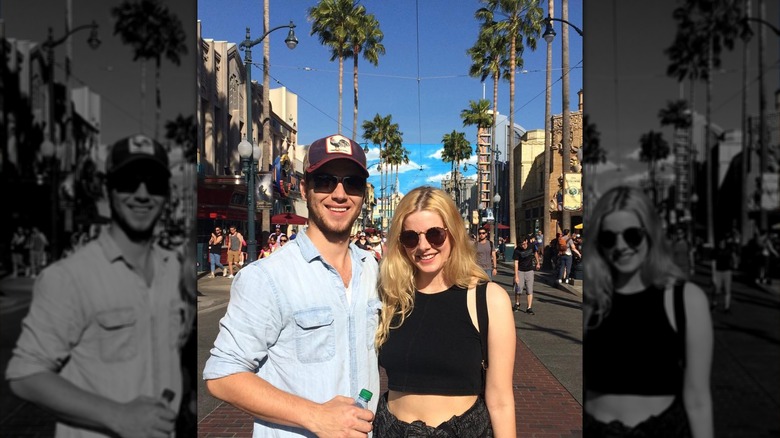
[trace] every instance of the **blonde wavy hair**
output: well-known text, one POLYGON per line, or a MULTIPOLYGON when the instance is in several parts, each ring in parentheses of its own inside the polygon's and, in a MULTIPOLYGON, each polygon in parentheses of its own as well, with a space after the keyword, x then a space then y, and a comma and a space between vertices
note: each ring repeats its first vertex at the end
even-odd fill
POLYGON ((463 288, 468 288, 474 285, 475 281, 489 281, 488 275, 477 265, 474 246, 466 232, 461 216, 455 204, 448 194, 442 190, 428 186, 422 186, 414 189, 404 196, 395 210, 388 234, 386 252, 380 264, 379 291, 383 306, 375 339, 377 349, 387 340, 390 330, 399 327, 411 312, 414 305, 416 267, 407 256, 404 248, 399 239, 406 218, 413 213, 421 211, 430 211, 439 215, 448 231, 448 238, 451 248, 451 253, 444 266, 444 276, 447 282, 463 288), (393 320, 397 320, 397 324, 393 325, 393 320))
POLYGON ((612 269, 598 243, 598 234, 601 230, 604 218, 615 211, 628 211, 636 215, 645 231, 648 247, 648 254, 640 269, 642 281, 648 286, 665 287, 669 280, 686 277, 673 262, 669 243, 662 226, 663 221, 655 210, 651 200, 638 188, 627 186, 618 186, 609 190, 598 199, 590 217, 587 221, 586 228, 592 230, 589 237, 585 239, 583 247, 583 262, 586 279, 583 283, 583 292, 584 296, 583 311, 584 330, 597 327, 610 311, 614 289, 612 269))

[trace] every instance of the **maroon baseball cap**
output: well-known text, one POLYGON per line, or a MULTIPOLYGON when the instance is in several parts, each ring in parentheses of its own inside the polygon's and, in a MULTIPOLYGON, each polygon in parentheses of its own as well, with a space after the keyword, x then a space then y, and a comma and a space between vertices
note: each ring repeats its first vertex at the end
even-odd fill
POLYGON ((132 164, 147 165, 158 169, 170 177, 169 162, 167 153, 161 144, 142 134, 138 134, 123 138, 114 143, 111 147, 106 161, 105 168, 106 174, 113 174, 132 164))
POLYGON ((366 156, 359 144, 352 140, 339 134, 335 134, 316 140, 308 147, 304 161, 304 165, 305 173, 312 173, 325 164, 331 161, 341 159, 347 159, 359 165, 364 176, 368 178, 369 174, 366 165, 366 156))

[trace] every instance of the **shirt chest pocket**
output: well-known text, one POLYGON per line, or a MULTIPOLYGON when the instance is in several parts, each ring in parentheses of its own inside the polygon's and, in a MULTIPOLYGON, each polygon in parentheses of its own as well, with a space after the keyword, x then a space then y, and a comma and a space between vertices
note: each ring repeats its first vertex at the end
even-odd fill
POLYGON ((129 308, 124 308, 109 310, 101 312, 96 315, 96 320, 98 324, 99 350, 101 359, 106 362, 115 362, 128 360, 137 354, 136 336, 137 326, 136 316, 133 309, 129 308))
POLYGON ((304 363, 314 363, 323 362, 332 359, 335 354, 335 335, 334 318, 332 310, 328 307, 319 307, 299 311, 294 314, 294 319, 296 324, 295 331, 295 337, 296 349, 298 360, 304 363))

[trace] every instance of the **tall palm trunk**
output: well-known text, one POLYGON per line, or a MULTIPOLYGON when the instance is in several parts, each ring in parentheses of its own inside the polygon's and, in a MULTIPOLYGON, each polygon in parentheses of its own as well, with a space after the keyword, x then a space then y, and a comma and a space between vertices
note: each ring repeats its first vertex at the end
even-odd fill
POLYGON ((509 217, 510 235, 510 242, 517 242, 517 236, 520 232, 517 228, 516 217, 517 213, 516 208, 516 182, 514 160, 514 127, 515 99, 516 55, 516 39, 514 35, 510 39, 510 103, 509 126, 509 149, 507 152, 507 156, 509 163, 509 205, 510 213, 509 217))
POLYGON ((156 108, 155 112, 154 129, 154 139, 159 142, 159 129, 160 121, 162 117, 161 112, 161 73, 160 75, 161 67, 161 56, 155 56, 155 100, 156 108))
POLYGON ((140 117, 139 121, 140 127, 140 133, 144 134, 144 113, 146 98, 146 62, 142 57, 140 60, 140 74, 141 78, 140 99, 140 117))
MULTIPOLYGON (((562 87, 562 138, 563 158, 562 175, 563 179, 562 183, 564 206, 562 213, 562 229, 571 229, 571 211, 565 208, 565 203, 566 195, 565 191, 566 185, 566 175, 571 168, 571 147, 570 124, 569 93, 569 32, 568 25, 562 27, 562 87)), ((562 20, 568 21, 568 0, 562 0, 561 5, 562 8, 561 15, 562 20)))
POLYGON ((343 80, 344 64, 344 60, 343 56, 339 56, 339 66, 338 97, 338 128, 337 133, 340 134, 342 133, 343 111, 343 80))
POLYGON ((706 199, 707 243, 709 247, 713 247, 714 243, 714 220, 713 216, 714 210, 713 170, 714 166, 712 154, 710 149, 711 125, 711 104, 712 84, 713 62, 713 35, 710 31, 708 38, 706 94, 706 122, 705 135, 706 173, 706 199))
POLYGON ((358 59, 359 51, 354 49, 353 64, 353 79, 354 99, 353 118, 353 122, 352 137, 356 142, 357 134, 358 112, 358 59))
MULTIPOLYGON (((262 101, 262 115, 261 120, 263 137, 262 140, 262 163, 260 163, 261 169, 257 170, 267 170, 274 159, 270 128, 271 122, 269 94, 270 96, 270 74, 269 70, 270 46, 270 37, 267 35, 263 42, 263 78, 262 101)), ((270 30, 270 0, 263 0, 263 35, 270 30)), ((265 215, 268 210, 263 210, 263 220, 266 220, 265 215)), ((252 105, 251 97, 247 96, 250 100, 247 104, 252 105)), ((253 123, 250 119, 247 123, 253 123)), ((249 139, 250 143, 253 140, 249 139)))
MULTIPOLYGON (((547 43, 546 60, 546 77, 545 118, 544 122, 545 130, 545 140, 543 160, 543 192, 542 209, 543 215, 542 228, 544 237, 554 235, 550 229, 551 216, 549 207, 550 193, 551 143, 551 123, 550 119, 551 115, 552 83, 552 44, 547 43)), ((553 18, 554 6, 554 0, 548 0, 548 15, 553 18)))

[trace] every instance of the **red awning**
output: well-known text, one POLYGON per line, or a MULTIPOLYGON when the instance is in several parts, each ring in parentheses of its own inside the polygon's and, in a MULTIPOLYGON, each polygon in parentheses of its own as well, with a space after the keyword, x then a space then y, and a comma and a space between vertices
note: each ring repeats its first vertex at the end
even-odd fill
POLYGON ((281 214, 278 214, 271 217, 271 224, 285 224, 300 225, 304 225, 308 222, 307 218, 290 213, 285 213, 281 214))
MULTIPOLYGON (((498 223, 497 228, 500 230, 506 230, 510 229, 510 227, 506 225, 498 223)), ((486 223, 482 226, 487 230, 490 231, 492 228, 492 224, 490 223, 486 223)))

